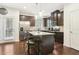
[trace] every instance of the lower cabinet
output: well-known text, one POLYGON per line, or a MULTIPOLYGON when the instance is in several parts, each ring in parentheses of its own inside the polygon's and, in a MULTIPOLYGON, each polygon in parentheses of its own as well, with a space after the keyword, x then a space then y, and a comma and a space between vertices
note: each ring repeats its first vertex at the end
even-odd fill
POLYGON ((64 35, 63 32, 56 32, 55 37, 55 42, 62 43, 63 43, 63 39, 64 35))

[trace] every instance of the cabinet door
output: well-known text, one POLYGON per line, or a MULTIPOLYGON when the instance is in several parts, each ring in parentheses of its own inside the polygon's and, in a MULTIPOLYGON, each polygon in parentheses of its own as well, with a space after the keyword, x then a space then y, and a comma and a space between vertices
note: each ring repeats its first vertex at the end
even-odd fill
POLYGON ((35 26, 35 18, 33 17, 31 17, 30 22, 30 26, 35 26))
POLYGON ((63 16, 64 18, 63 14, 64 16, 63 11, 59 13, 58 14, 58 26, 63 26, 63 19, 64 21, 63 16))
POLYGON ((47 18, 43 18, 44 23, 43 21, 44 24, 44 27, 47 27, 47 18))
POLYGON ((51 14, 53 22, 54 21, 56 21, 56 24, 59 26, 63 26, 63 19, 64 21, 63 16, 63 10, 62 12, 58 11, 59 12, 55 12, 51 14))
POLYGON ((20 21, 30 21, 31 18, 32 20, 32 16, 30 16, 20 15, 20 21))
POLYGON ((72 48, 79 50, 79 10, 75 10, 71 12, 70 13, 70 22, 71 20, 70 24, 71 22, 70 29, 70 33, 71 45, 72 48))

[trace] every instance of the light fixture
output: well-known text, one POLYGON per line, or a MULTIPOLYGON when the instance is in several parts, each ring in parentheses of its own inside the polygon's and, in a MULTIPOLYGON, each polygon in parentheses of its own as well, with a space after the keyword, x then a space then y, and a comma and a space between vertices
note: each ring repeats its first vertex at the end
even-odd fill
POLYGON ((45 15, 45 10, 40 10, 39 15, 40 17, 41 15, 41 17, 45 15))
POLYGON ((5 15, 8 13, 7 9, 3 8, 0 8, 0 14, 5 15))
POLYGON ((41 9, 39 4, 37 3, 35 3, 36 7, 37 11, 38 9, 37 15, 42 16, 42 11, 39 9, 41 9))
POLYGON ((40 11, 39 14, 40 18, 42 15, 42 11, 40 11))
POLYGON ((59 12, 58 15, 59 16, 61 16, 59 12))
POLYGON ((26 9, 25 5, 24 8, 25 9, 26 9))

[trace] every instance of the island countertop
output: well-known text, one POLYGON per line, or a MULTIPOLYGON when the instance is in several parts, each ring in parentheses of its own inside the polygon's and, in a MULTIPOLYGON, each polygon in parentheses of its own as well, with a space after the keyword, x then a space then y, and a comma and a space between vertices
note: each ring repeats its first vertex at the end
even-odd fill
POLYGON ((35 36, 42 35, 54 35, 56 33, 50 33, 46 32, 36 31, 31 31, 33 32, 28 32, 31 34, 35 36))

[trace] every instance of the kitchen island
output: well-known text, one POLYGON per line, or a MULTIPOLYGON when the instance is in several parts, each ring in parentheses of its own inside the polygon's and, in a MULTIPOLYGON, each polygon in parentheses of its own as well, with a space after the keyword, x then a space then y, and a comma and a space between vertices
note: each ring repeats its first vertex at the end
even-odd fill
POLYGON ((54 33, 55 35, 54 34, 55 40, 55 42, 62 43, 63 45, 64 39, 64 31, 57 31, 45 30, 40 30, 43 32, 54 33))
POLYGON ((54 33, 50 33, 38 31, 31 31, 33 32, 29 32, 32 36, 33 37, 32 42, 33 40, 38 47, 38 48, 37 51, 38 49, 38 54, 41 54, 39 55, 44 54, 42 55, 48 54, 52 52, 54 48, 54 33))
POLYGON ((31 34, 35 36, 44 35, 54 35, 56 33, 51 33, 39 31, 31 31, 33 32, 28 32, 31 34))

